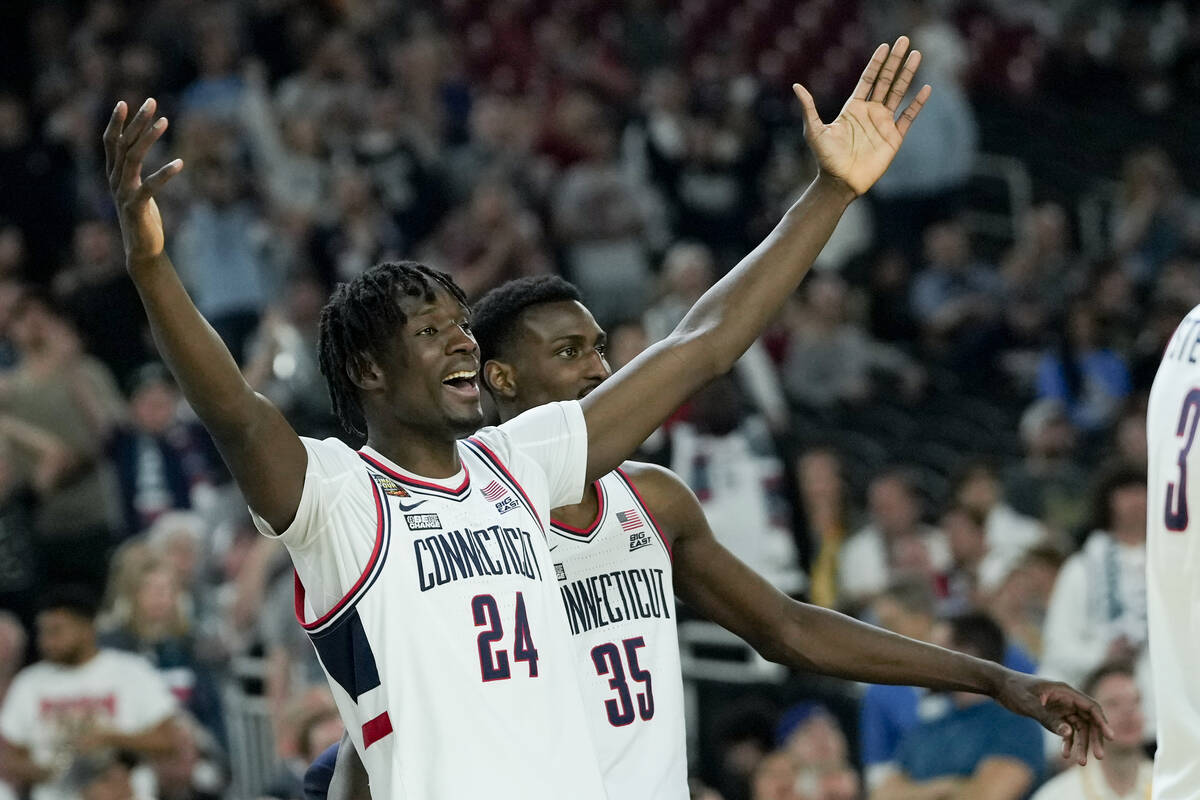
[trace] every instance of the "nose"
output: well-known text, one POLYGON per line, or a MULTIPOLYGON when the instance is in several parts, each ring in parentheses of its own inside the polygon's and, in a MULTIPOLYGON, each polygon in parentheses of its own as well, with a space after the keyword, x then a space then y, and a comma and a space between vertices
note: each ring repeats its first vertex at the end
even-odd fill
POLYGON ((478 353, 478 346, 473 336, 461 326, 455 325, 447 340, 447 354, 470 353, 478 353))
POLYGON ((612 370, 605 356, 598 350, 593 350, 587 361, 586 368, 586 377, 600 381, 607 379, 612 374, 612 370))

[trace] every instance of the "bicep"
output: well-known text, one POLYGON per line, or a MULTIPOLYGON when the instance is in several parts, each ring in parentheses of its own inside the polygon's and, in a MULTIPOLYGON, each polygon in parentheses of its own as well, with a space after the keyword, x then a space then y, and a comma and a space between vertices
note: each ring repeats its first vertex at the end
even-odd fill
POLYGON ((1033 772, 1027 764, 1013 758, 1001 757, 986 759, 977 766, 972 776, 960 792, 960 796, 974 800, 1020 800, 1032 785, 1034 777, 1033 772))
POLYGON ((250 423, 236 430, 224 431, 213 427, 209 429, 218 450, 231 472, 249 507, 277 531, 284 531, 292 524, 301 500, 308 463, 308 453, 301 440, 279 410, 260 394, 256 394, 250 423))
POLYGON ((653 345, 603 383, 581 401, 588 432, 587 480, 593 480, 611 471, 638 448, 684 401, 716 374, 717 370, 701 339, 691 335, 673 335, 653 345))

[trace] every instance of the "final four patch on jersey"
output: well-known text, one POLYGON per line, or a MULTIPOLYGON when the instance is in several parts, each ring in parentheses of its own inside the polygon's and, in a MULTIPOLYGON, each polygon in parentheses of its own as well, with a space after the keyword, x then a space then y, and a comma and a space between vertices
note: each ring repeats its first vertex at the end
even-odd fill
POLYGON ((373 480, 375 480, 381 491, 390 496, 401 497, 410 497, 409 493, 398 483, 389 477, 372 474, 373 480))
POLYGON ((406 514, 405 519, 410 531, 427 530, 440 530, 442 527, 438 515, 434 513, 426 513, 424 514, 406 514))

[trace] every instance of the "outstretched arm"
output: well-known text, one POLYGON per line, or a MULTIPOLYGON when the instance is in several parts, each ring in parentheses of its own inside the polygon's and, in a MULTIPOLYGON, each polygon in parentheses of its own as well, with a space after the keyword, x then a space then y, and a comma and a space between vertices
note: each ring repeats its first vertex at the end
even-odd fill
POLYGON ((298 436, 275 407, 248 385, 224 343, 195 307, 166 254, 162 221, 154 195, 183 168, 182 160, 174 160, 142 180, 142 163, 149 149, 168 127, 165 117, 153 121, 157 103, 149 98, 126 126, 127 106, 118 102, 104 133, 107 175, 117 209, 125 248, 127 270, 142 299, 158 350, 196 413, 209 431, 251 508, 279 532, 286 529, 293 520, 301 495, 308 456, 298 436))
POLYGON ((810 94, 798 84, 793 87, 804 108, 806 138, 820 165, 819 175, 766 239, 703 296, 668 337, 648 349, 582 401, 588 432, 588 480, 601 476, 620 464, 680 403, 716 376, 727 372, 793 292, 829 238, 848 203, 871 187, 886 169, 931 91, 926 85, 897 120, 896 112, 921 59, 916 50, 904 60, 909 41, 902 36, 893 48, 881 44, 864 71, 855 91, 832 124, 822 124, 810 94))
POLYGON ((717 541, 694 494, 675 474, 654 465, 628 465, 627 470, 672 544, 674 583, 677 594, 695 610, 744 639, 767 659, 796 668, 850 680, 886 684, 922 686, 936 690, 973 692, 992 696, 1011 710, 1035 718, 1048 729, 1064 737, 1064 751, 1083 761, 1090 741, 1101 755, 1101 731, 1107 731, 1104 715, 1094 701, 1064 685, 1022 675, 994 663, 901 636, 820 607, 791 600, 744 564, 717 541))

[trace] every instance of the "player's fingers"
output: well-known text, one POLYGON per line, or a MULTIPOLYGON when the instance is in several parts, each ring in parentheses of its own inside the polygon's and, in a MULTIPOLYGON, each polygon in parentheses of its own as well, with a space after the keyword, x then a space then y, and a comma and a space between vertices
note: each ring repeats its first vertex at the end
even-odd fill
POLYGON ((852 99, 865 100, 867 99, 890 49, 887 44, 883 43, 878 46, 864 70, 852 95, 852 99))
POLYGON ((120 100, 115 106, 103 133, 102 138, 105 155, 105 176, 111 178, 116 158, 117 141, 124 123, 127 110, 125 102, 120 100))
POLYGON ((148 97, 118 137, 118 147, 123 146, 127 148, 142 132, 152 119, 156 108, 156 100, 148 97))
POLYGON ((920 64, 922 59, 921 51, 913 50, 908 55, 895 82, 888 93, 884 101, 885 106, 892 111, 896 111, 901 101, 905 95, 920 64))
POLYGON ((801 84, 795 83, 792 88, 795 94, 801 103, 804 118, 806 134, 811 135, 824 125, 820 118, 811 95, 801 84))
POLYGON ((1068 724, 1063 723, 1057 730, 1062 739, 1062 758, 1065 760, 1070 758, 1074 735, 1074 729, 1068 724))
POLYGON ((896 127, 901 137, 904 137, 915 120, 932 92, 932 87, 926 83, 922 88, 917 95, 901 115, 896 123, 896 127))
POLYGON ((1105 751, 1104 744, 1104 737, 1099 725, 1090 721, 1089 726, 1091 751, 1094 756, 1099 759, 1103 759, 1105 751))
POLYGON ((166 130, 169 124, 167 118, 162 117, 146 128, 140 136, 130 145, 127 155, 127 164, 136 164, 139 169, 149 149, 162 135, 166 130))
POLYGON ((175 159, 162 167, 144 180, 134 195, 133 202, 139 202, 152 197, 173 177, 181 172, 183 167, 183 159, 175 159))
POLYGON ((902 60, 908 49, 909 41, 907 37, 901 36, 896 41, 881 68, 870 98, 873 101, 882 102, 886 97, 900 68, 902 60))
POLYGON ((127 190, 134 188, 141 168, 140 160, 131 156, 131 148, 146 128, 152 115, 156 104, 153 98, 148 98, 129 122, 117 140, 116 149, 118 163, 115 168, 110 183, 112 189, 115 193, 123 187, 127 190))

